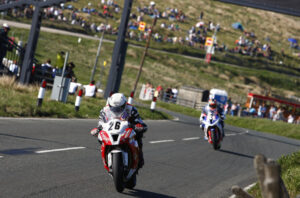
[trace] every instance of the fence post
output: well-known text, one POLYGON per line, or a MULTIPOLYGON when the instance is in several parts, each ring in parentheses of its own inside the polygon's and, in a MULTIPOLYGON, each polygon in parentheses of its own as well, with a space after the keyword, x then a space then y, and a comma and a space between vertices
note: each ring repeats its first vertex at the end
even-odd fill
POLYGON ((132 91, 128 99, 128 104, 132 104, 133 103, 134 91, 132 91))
POLYGON ((80 89, 76 98, 75 105, 75 110, 76 112, 79 111, 80 106, 83 92, 83 89, 80 89))
POLYGON ((37 105, 39 108, 42 104, 43 99, 45 94, 46 84, 46 80, 43 80, 41 84, 41 86, 39 90, 37 102, 37 105))
POLYGON ((150 108, 153 113, 154 111, 156 106, 156 102, 157 98, 155 97, 153 97, 150 108))

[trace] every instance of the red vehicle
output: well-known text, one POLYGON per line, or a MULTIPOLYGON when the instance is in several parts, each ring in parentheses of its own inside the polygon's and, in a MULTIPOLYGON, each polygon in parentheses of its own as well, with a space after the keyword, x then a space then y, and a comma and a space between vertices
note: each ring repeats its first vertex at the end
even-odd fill
POLYGON ((277 98, 273 97, 265 96, 252 93, 248 93, 247 101, 245 106, 250 109, 250 108, 254 108, 257 110, 259 106, 260 105, 264 104, 268 106, 272 105, 284 107, 285 110, 284 115, 285 119, 289 114, 294 114, 296 117, 299 116, 300 110, 300 103, 298 102, 286 99, 277 98))
POLYGON ((136 134, 134 130, 129 127, 128 121, 124 121, 119 119, 113 119, 108 122, 102 125, 104 129, 100 131, 98 135, 98 139, 101 143, 101 151, 104 167, 113 178, 116 190, 121 193, 125 188, 131 189, 135 187, 136 183, 136 176, 138 167, 139 157, 139 149, 137 140, 135 138, 136 134))

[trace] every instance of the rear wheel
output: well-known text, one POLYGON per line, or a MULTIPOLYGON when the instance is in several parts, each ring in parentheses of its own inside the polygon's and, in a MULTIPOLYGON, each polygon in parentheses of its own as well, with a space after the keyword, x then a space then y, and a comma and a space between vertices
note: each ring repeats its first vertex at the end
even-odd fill
POLYGON ((136 174, 135 174, 130 178, 131 179, 127 181, 125 185, 125 187, 129 189, 133 189, 136 185, 136 174))
POLYGON ((120 152, 118 153, 114 153, 113 156, 113 165, 112 163, 113 178, 116 190, 119 192, 122 192, 124 190, 123 175, 124 170, 123 165, 122 153, 120 152))

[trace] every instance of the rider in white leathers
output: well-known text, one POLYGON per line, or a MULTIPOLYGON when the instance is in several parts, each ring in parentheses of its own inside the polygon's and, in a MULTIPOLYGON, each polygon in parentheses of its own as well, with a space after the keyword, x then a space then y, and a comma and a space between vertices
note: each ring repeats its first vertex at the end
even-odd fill
POLYGON ((207 140, 207 135, 204 130, 205 127, 203 121, 207 115, 209 111, 217 111, 220 117, 220 123, 222 127, 222 136, 225 137, 224 126, 224 118, 223 109, 220 107, 215 99, 209 99, 209 101, 207 105, 203 107, 202 114, 201 112, 200 119, 200 126, 204 132, 204 139, 207 140))
POLYGON ((143 133, 147 131, 147 125, 142 121, 136 108, 131 105, 127 103, 126 98, 123 94, 119 93, 114 94, 108 98, 108 102, 106 106, 100 111, 98 126, 97 128, 92 130, 91 133, 92 135, 97 136, 100 130, 101 132, 102 128, 102 124, 107 122, 112 119, 117 117, 123 120, 126 120, 130 123, 130 127, 132 127, 136 133, 136 137, 138 142, 140 154, 139 155, 140 160, 139 161, 139 168, 140 168, 144 165, 144 161, 142 149, 143 144, 142 141, 143 133))

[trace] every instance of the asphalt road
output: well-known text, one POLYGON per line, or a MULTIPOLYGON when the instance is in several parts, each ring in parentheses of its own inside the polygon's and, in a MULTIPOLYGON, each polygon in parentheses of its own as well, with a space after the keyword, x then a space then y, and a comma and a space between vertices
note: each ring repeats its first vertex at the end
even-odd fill
POLYGON ((145 165, 138 175, 136 190, 125 190, 123 194, 117 193, 114 188, 112 179, 103 168, 97 139, 89 135, 89 130, 97 124, 97 120, 47 119, 20 119, 0 118, 0 197, 6 198, 25 197, 70 197, 75 198, 90 197, 160 197, 164 198, 173 197, 227 197, 231 195, 230 188, 234 185, 247 186, 255 181, 255 172, 253 166, 253 159, 256 154, 260 153, 270 158, 276 159, 282 155, 299 150, 300 146, 300 141, 238 128, 226 126, 226 137, 220 151, 214 151, 211 146, 203 139, 203 135, 199 128, 197 119, 179 115, 179 121, 145 121, 149 127, 144 139, 144 147, 145 165))

